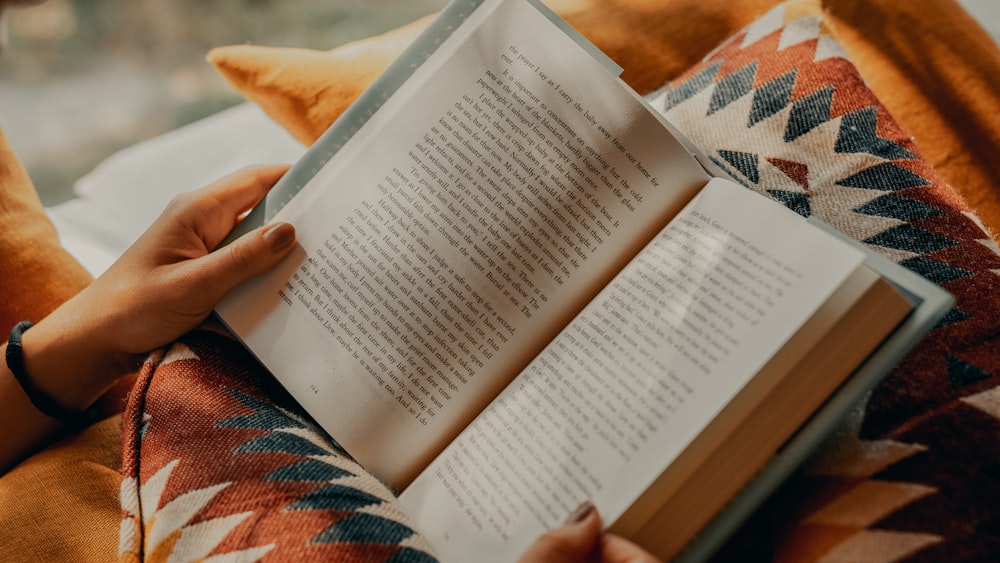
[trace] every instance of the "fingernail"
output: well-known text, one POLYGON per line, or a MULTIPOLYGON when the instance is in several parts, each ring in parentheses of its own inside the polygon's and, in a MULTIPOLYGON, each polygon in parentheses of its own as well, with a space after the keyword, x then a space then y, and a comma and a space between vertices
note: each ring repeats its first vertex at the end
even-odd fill
POLYGON ((288 223, 277 223, 269 228, 264 232, 263 237, 272 251, 277 252, 282 250, 289 246, 295 239, 295 231, 293 226, 288 223))
POLYGON ((565 524, 573 524, 581 522, 586 519, 597 507, 589 500, 584 502, 573 511, 566 519, 565 524))

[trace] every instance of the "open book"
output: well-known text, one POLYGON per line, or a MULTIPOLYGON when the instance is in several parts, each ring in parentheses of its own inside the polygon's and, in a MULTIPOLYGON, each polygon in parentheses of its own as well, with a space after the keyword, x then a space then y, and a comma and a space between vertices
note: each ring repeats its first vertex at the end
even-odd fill
POLYGON ((672 557, 698 533, 861 365, 868 386, 948 307, 943 293, 748 189, 712 176, 662 119, 619 79, 614 66, 539 5, 525 0, 454 1, 403 58, 294 167, 257 213, 296 224, 300 248, 277 269, 240 287, 218 307, 219 316, 315 419, 363 465, 396 490, 421 531, 446 560, 511 560, 584 500, 594 501, 610 527, 664 557, 672 557))

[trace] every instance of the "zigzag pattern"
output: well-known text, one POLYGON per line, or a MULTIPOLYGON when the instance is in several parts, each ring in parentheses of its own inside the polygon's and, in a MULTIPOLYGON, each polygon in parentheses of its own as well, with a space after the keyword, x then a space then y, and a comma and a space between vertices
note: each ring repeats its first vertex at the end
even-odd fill
MULTIPOLYGON (((373 481, 367 473, 352 465, 343 463, 348 453, 327 435, 322 435, 289 412, 268 401, 262 401, 232 389, 226 389, 230 394, 253 411, 249 414, 237 416, 220 421, 215 426, 219 428, 238 428, 258 430, 267 432, 240 445, 233 452, 256 454, 279 453, 293 454, 305 458, 280 467, 263 477, 263 481, 319 483, 323 485, 299 497, 285 507, 285 511, 323 511, 349 514, 325 528, 310 540, 313 544, 375 544, 398 545, 415 536, 416 531, 392 517, 377 514, 385 505, 394 502, 394 497, 383 490, 371 492, 373 481)), ((426 553, 405 546, 393 556, 392 561, 432 561, 426 553)))
POLYGON ((212 557, 254 562, 264 556, 285 560, 362 560, 420 563, 435 561, 425 540, 415 532, 390 491, 354 462, 343 449, 298 411, 289 397, 268 379, 240 346, 217 334, 202 332, 190 335, 164 357, 148 363, 135 390, 146 400, 131 400, 126 415, 126 458, 123 462, 121 559, 126 560, 156 559, 199 560, 212 557), (172 405, 185 404, 184 417, 178 417, 172 405))
MULTIPOLYGON (((803 214, 816 216, 954 293, 957 307, 868 399, 801 473, 791 479, 728 546, 721 559, 894 561, 902 558, 1000 560, 997 469, 1000 456, 1000 359, 997 331, 1000 302, 1000 252, 866 87, 836 42, 825 34, 820 16, 793 19, 783 6, 768 14, 650 100, 731 177, 803 214)), ((241 347, 214 334, 197 333, 165 357, 148 363, 126 413, 122 492, 122 559, 162 558, 255 560, 265 556, 285 559, 429 561, 429 549, 392 502, 392 496, 292 407, 293 403, 254 366, 241 347), (187 404, 182 418, 171 406, 187 404), (191 444, 212 443, 210 451, 191 444)))
POLYGON ((1000 557, 997 505, 981 498, 1000 498, 995 472, 1000 454, 1000 410, 996 406, 1000 369, 1000 345, 996 328, 1000 322, 1000 253, 993 242, 870 91, 835 41, 825 31, 820 13, 792 19, 784 5, 772 11, 649 100, 730 177, 805 216, 813 215, 953 293, 956 307, 878 388, 832 441, 819 452, 811 466, 787 483, 719 556, 797 561, 895 561, 906 557, 981 560, 1000 557), (777 521, 792 530, 777 537, 777 521))

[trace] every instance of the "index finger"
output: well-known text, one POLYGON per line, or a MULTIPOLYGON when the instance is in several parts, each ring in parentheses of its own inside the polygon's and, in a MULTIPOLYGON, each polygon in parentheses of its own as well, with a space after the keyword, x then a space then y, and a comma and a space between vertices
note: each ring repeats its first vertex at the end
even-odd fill
POLYGON ((249 210, 261 200, 288 169, 288 165, 263 165, 245 168, 229 175, 203 188, 203 195, 210 196, 217 200, 222 212, 235 218, 249 210))
POLYGON ((289 166, 281 165, 249 167, 229 175, 193 193, 191 199, 194 207, 188 209, 189 216, 193 221, 195 232, 199 233, 207 248, 214 249, 239 223, 245 213, 262 200, 267 193, 287 170, 289 166))

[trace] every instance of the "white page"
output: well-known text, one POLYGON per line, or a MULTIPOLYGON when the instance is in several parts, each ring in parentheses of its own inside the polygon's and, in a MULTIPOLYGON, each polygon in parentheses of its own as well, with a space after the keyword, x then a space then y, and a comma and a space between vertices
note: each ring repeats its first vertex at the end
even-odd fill
POLYGON ((539 535, 558 524, 583 500, 593 500, 608 524, 614 522, 678 454, 863 261, 863 254, 805 223, 802 218, 755 193, 717 178, 552 342, 473 424, 449 446, 401 496, 401 501, 445 560, 513 560, 539 535))
POLYGON ((278 269, 238 289, 219 309, 221 316, 308 411, 361 463, 393 486, 403 485, 451 439, 607 280, 706 180, 704 172, 631 91, 529 4, 513 0, 486 3, 465 35, 454 34, 405 87, 380 110, 275 219, 294 222, 301 249, 278 269))

